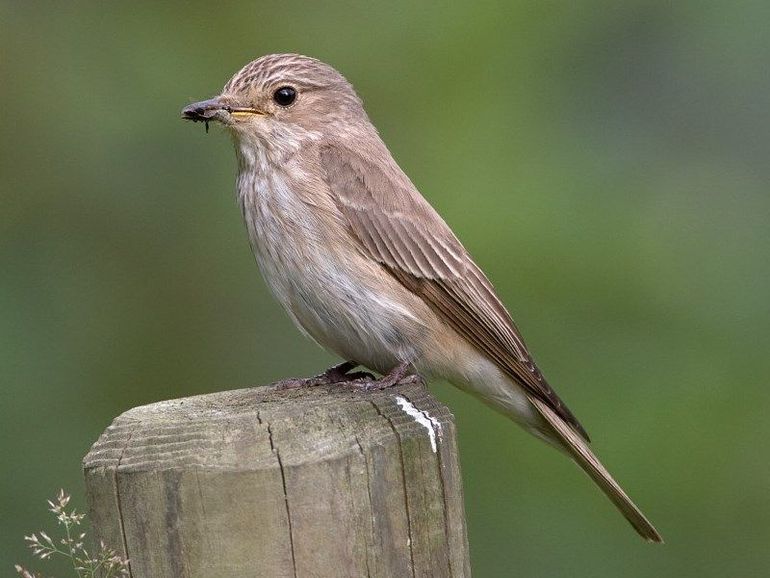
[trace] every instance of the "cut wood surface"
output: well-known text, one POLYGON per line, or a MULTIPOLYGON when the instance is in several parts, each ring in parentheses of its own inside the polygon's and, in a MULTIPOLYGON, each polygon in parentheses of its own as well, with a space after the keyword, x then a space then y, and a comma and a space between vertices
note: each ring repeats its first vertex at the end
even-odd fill
POLYGON ((401 385, 381 391, 364 392, 348 384, 281 390, 273 386, 243 389, 162 402, 135 408, 116 418, 83 459, 91 519, 96 537, 128 557, 133 578, 303 577, 470 576, 470 567, 453 415, 421 385, 401 385))

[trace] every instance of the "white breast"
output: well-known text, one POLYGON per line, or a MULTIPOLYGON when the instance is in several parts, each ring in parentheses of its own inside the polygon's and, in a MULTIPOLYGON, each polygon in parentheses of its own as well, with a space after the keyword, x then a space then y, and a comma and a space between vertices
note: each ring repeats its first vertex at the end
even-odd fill
MULTIPOLYGON (((269 287, 299 328, 323 346, 342 357, 354 360, 380 372, 386 372, 401 361, 415 359, 419 353, 415 347, 415 335, 423 329, 420 321, 408 311, 398 295, 384 289, 371 272, 371 263, 363 267, 362 256, 349 249, 343 252, 338 239, 341 225, 304 201, 292 189, 293 180, 287 178, 283 169, 261 170, 264 166, 253 170, 242 170, 238 177, 238 198, 258 265, 269 287)), ((285 166, 294 175, 298 167, 285 166)))

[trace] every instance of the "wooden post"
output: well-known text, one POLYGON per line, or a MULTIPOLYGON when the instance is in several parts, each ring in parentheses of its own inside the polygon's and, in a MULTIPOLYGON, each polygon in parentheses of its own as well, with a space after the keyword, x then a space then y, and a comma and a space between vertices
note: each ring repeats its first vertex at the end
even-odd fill
POLYGON ((157 403, 132 409, 115 419, 87 454, 83 463, 91 518, 96 537, 128 557, 133 578, 304 577, 471 576, 453 415, 421 385, 401 385, 381 391, 366 392, 342 384, 283 390, 270 386, 236 390, 157 403))

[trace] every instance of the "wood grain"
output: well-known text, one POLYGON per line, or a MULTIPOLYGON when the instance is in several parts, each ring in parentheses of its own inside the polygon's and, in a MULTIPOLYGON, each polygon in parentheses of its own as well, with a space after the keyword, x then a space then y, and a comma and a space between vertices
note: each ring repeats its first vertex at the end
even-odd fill
POLYGON ((116 418, 90 450, 83 463, 91 516, 97 538, 129 557, 132 576, 152 578, 266 577, 407 576, 463 577, 470 575, 468 550, 454 422, 451 413, 421 385, 401 385, 383 391, 363 392, 346 384, 284 390, 271 386, 237 390, 162 402, 135 408, 116 418))

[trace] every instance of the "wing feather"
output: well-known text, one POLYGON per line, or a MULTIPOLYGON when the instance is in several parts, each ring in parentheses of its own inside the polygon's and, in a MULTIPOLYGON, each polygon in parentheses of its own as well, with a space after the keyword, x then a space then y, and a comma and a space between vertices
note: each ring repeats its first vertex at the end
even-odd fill
POLYGON ((587 441, 588 435, 574 416, 548 384, 532 359, 516 326, 488 280, 447 225, 425 200, 396 165, 382 167, 374 165, 352 149, 329 145, 321 150, 321 161, 326 170, 327 182, 340 209, 347 219, 354 234, 366 251, 406 287, 423 298, 449 325, 487 356, 531 395, 542 401, 587 441))

